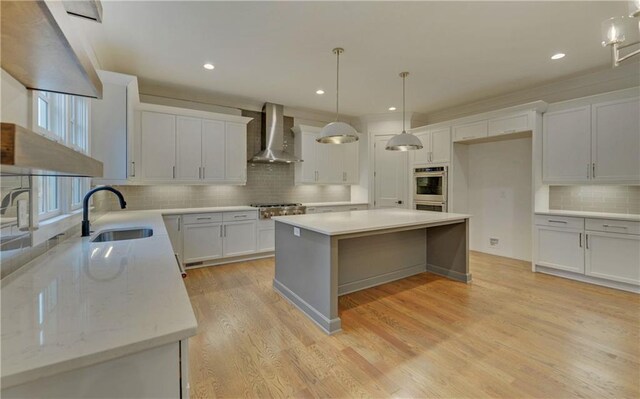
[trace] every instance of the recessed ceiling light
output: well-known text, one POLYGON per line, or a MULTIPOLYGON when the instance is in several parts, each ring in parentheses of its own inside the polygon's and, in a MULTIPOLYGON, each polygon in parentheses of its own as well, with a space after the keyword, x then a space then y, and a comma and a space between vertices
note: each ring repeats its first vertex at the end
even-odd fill
POLYGON ((395 111, 396 109, 396 107, 389 107, 388 110, 391 111, 395 111))
POLYGON ((208 70, 212 70, 216 67, 214 65, 210 63, 207 63, 203 65, 204 68, 208 70))
POLYGON ((551 56, 552 61, 553 60, 556 60, 561 59, 565 57, 565 54, 563 53, 557 53, 551 56))
POLYGON ((316 92, 316 94, 321 95, 325 93, 324 90, 320 89, 319 88, 316 92))

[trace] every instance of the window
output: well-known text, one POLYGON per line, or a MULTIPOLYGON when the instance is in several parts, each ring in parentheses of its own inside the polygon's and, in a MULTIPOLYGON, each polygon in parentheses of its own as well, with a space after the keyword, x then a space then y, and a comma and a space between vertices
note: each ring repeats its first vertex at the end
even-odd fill
MULTIPOLYGON (((86 98, 47 92, 34 91, 33 96, 34 106, 33 125, 35 131, 50 139, 86 154, 89 150, 90 100, 86 98)), ((78 209, 82 206, 82 199, 89 188, 90 178, 51 177, 47 176, 37 178, 38 186, 39 216, 41 221, 64 213, 68 213, 78 209)))

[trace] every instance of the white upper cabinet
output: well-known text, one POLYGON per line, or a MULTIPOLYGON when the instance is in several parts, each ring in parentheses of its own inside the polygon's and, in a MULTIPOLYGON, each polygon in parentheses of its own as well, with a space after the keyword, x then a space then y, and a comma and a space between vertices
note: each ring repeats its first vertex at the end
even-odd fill
POLYGON ((202 120, 198 118, 182 117, 177 117, 177 163, 176 178, 182 180, 191 180, 196 181, 201 178, 201 152, 202 120))
POLYGON ((414 165, 436 164, 447 163, 450 161, 451 136, 449 127, 426 130, 423 128, 416 129, 412 133, 419 138, 423 145, 423 148, 414 152, 414 165))
POLYGON ((202 179, 206 181, 224 181, 226 170, 226 143, 225 145, 226 130, 225 121, 205 120, 202 121, 202 179))
POLYGON ((247 123, 252 119, 239 116, 216 114, 201 111, 185 110, 169 107, 149 105, 143 107, 166 109, 174 113, 155 112, 143 109, 140 113, 139 151, 141 162, 137 183, 144 184, 148 182, 205 184, 203 183, 246 184, 247 150, 247 123), (219 116, 220 119, 208 119, 212 116, 219 116), (182 111, 185 115, 178 114, 182 111))
POLYGON ((246 124, 230 122, 226 122, 225 139, 224 147, 226 156, 225 159, 225 180, 242 182, 246 180, 247 157, 246 124))
POLYGON ((549 183, 578 182, 585 182, 589 180, 591 172, 591 131, 590 106, 576 108, 543 114, 543 180, 549 183))
POLYGON ((592 105, 592 161, 594 165, 591 177, 596 181, 606 182, 611 181, 616 182, 623 181, 633 183, 640 183, 640 98, 627 99, 597 104, 592 105))
POLYGON ((340 144, 324 144, 316 142, 320 129, 316 127, 304 126, 297 126, 293 129, 295 134, 295 154, 304 161, 295 165, 295 184, 357 184, 359 180, 359 164, 358 155, 359 147, 358 143, 340 144))
POLYGON ((453 125, 453 131, 454 141, 460 141, 473 140, 487 137, 488 133, 488 123, 486 119, 481 121, 475 122, 459 125, 453 125))
POLYGON ((173 180, 175 176, 176 162, 176 116, 162 113, 142 111, 141 116, 141 134, 140 141, 141 149, 140 153, 141 161, 141 178, 148 180, 173 180))
POLYGON ((636 97, 584 105, 574 108, 548 112, 543 115, 543 182, 550 184, 557 183, 603 183, 636 184, 640 183, 640 99, 636 97))
POLYGON ((488 136, 492 136, 516 133, 526 131, 531 129, 529 122, 529 113, 521 113, 523 114, 512 115, 503 117, 493 118, 488 121, 488 136))

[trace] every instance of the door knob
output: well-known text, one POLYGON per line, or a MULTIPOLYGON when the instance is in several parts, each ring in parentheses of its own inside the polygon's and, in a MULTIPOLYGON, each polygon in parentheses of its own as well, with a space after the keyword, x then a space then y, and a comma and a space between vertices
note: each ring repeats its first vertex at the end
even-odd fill
POLYGON ((395 203, 399 204, 402 204, 403 202, 404 201, 400 200, 395 203))

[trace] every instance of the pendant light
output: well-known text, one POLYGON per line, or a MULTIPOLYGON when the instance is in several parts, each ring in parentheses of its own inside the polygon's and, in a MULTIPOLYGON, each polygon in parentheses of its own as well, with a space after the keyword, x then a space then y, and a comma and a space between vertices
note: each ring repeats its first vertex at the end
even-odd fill
POLYGON ((406 132, 405 127, 405 101, 406 97, 405 92, 405 78, 408 76, 409 72, 403 72, 399 74, 403 81, 403 107, 402 118, 403 128, 402 133, 395 135, 388 141, 385 150, 399 151, 418 150, 424 148, 419 138, 406 132))
POLYGON ((344 48, 334 48, 332 53, 336 54, 337 62, 336 87, 336 121, 330 123, 323 127, 316 141, 320 143, 329 144, 338 144, 351 143, 359 140, 356 131, 350 124, 338 121, 339 115, 339 56, 344 52, 344 48))

